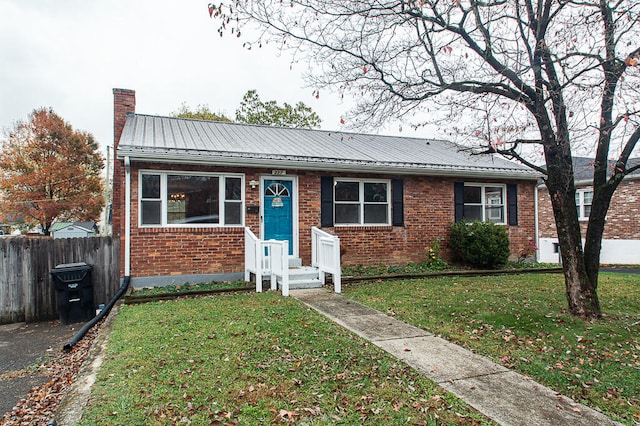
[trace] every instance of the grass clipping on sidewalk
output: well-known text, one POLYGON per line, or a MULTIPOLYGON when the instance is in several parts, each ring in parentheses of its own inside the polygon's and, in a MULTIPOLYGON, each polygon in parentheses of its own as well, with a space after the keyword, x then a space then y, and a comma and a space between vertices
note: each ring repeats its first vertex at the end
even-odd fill
POLYGON ((517 371, 577 401, 596 409, 625 424, 636 425, 640 422, 640 275, 600 273, 598 292, 604 318, 595 322, 585 322, 567 313, 563 274, 530 274, 478 277, 451 277, 373 282, 342 288, 345 295, 408 323, 424 329, 490 358, 506 367, 517 371))
POLYGON ((404 364, 291 298, 284 298, 277 293, 251 293, 123 306, 114 324, 106 357, 82 420, 82 424, 253 424, 298 423, 314 425, 378 423, 383 424, 493 424, 487 419, 404 364))

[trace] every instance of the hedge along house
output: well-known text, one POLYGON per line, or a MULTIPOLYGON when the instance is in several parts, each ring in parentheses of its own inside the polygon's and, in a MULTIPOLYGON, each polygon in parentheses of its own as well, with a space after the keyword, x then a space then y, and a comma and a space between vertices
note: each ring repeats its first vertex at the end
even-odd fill
MULTIPOLYGON (((613 195, 607 215, 601 247, 600 264, 640 265, 640 171, 635 171, 624 178, 613 195)), ((547 189, 544 184, 539 184, 539 226, 538 233, 539 261, 547 263, 560 263, 560 253, 556 227, 551 202, 547 189)), ((593 158, 581 157, 573 157, 573 163, 576 192, 575 196, 582 235, 585 237, 591 208, 591 202, 593 194, 593 158)), ((628 162, 628 168, 640 164, 640 158, 631 158, 628 162)), ((609 167, 612 171, 615 163, 610 161, 609 167)))
POLYGON ((131 276, 133 286, 201 280, 240 278, 245 270, 245 227, 264 240, 288 240, 289 256, 299 264, 310 265, 312 254, 312 227, 340 238, 341 265, 396 265, 423 261, 427 250, 436 239, 441 240, 445 260, 450 224, 464 217, 495 222, 507 226, 513 257, 519 257, 535 239, 535 174, 527 168, 493 155, 472 156, 447 141, 260 126, 152 116, 135 113, 135 91, 114 88, 114 142, 116 154, 114 172, 113 232, 122 238, 122 274, 131 276))

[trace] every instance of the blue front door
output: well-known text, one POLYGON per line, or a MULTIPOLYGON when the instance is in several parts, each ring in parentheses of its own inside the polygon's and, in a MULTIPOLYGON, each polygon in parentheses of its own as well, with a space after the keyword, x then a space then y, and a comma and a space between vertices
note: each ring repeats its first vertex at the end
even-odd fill
POLYGON ((264 222, 264 240, 274 239, 282 241, 285 240, 289 241, 289 254, 293 255, 293 223, 292 182, 288 180, 282 180, 270 179, 264 181, 263 200, 264 222))

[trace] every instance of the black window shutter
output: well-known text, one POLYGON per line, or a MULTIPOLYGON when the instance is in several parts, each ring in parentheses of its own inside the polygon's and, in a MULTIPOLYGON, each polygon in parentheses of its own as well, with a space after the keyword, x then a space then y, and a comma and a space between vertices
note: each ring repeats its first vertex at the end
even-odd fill
POLYGON ((454 182, 454 195, 455 217, 455 222, 459 222, 459 221, 463 220, 464 212, 464 182, 454 182))
POLYGON ((517 184, 507 184, 507 204, 508 212, 507 210, 508 221, 508 225, 513 226, 518 226, 518 205, 517 200, 518 196, 517 191, 517 184))
POLYGON ((333 210, 333 190, 334 188, 333 177, 329 176, 321 176, 321 227, 331 227, 334 225, 333 210))
POLYGON ((392 226, 404 226, 404 214, 403 201, 404 197, 403 190, 403 179, 392 179, 391 183, 392 197, 392 226))

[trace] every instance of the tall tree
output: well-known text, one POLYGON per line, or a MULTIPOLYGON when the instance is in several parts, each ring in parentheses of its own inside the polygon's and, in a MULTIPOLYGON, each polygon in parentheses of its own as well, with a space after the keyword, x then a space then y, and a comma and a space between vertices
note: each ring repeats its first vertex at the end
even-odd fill
POLYGON ((186 118, 203 120, 214 121, 231 122, 231 120, 221 113, 215 113, 211 111, 207 105, 198 105, 194 112, 192 111, 186 103, 183 103, 179 109, 171 113, 172 116, 178 118, 186 118))
POLYGON ((309 82, 319 89, 332 88, 352 95, 358 103, 350 117, 356 123, 379 124, 390 118, 408 119, 418 112, 426 112, 430 120, 445 120, 449 128, 482 151, 497 152, 522 161, 540 172, 551 197, 560 246, 569 312, 585 319, 599 319, 601 311, 597 293, 600 250, 606 216, 613 194, 623 178, 635 169, 627 164, 640 137, 640 75, 637 68, 640 57, 640 3, 635 0, 491 0, 487 1, 465 0, 289 0, 233 0, 222 5, 209 4, 209 14, 220 20, 219 34, 229 31, 238 37, 246 24, 263 28, 258 39, 246 41, 245 47, 276 40, 283 49, 292 49, 296 59, 306 58, 309 62, 309 82), (584 247, 576 209, 572 151, 576 146, 594 153, 593 200, 584 247), (540 146, 547 167, 538 167, 525 157, 523 147, 540 146), (609 169, 607 159, 613 159, 616 165, 609 169))
POLYGON ((243 97, 239 108, 236 112, 236 121, 249 124, 281 126, 282 127, 305 128, 310 129, 319 127, 321 123, 321 119, 312 109, 300 101, 294 107, 287 103, 279 106, 275 100, 264 102, 261 100, 256 90, 249 90, 243 97))
POLYGON ((97 143, 91 134, 75 130, 51 109, 35 109, 26 122, 18 122, 5 136, 0 154, 0 210, 9 217, 22 219, 26 224, 40 225, 45 235, 49 235, 50 227, 55 220, 75 220, 84 221, 97 220, 104 205, 102 176, 103 160, 97 143))

